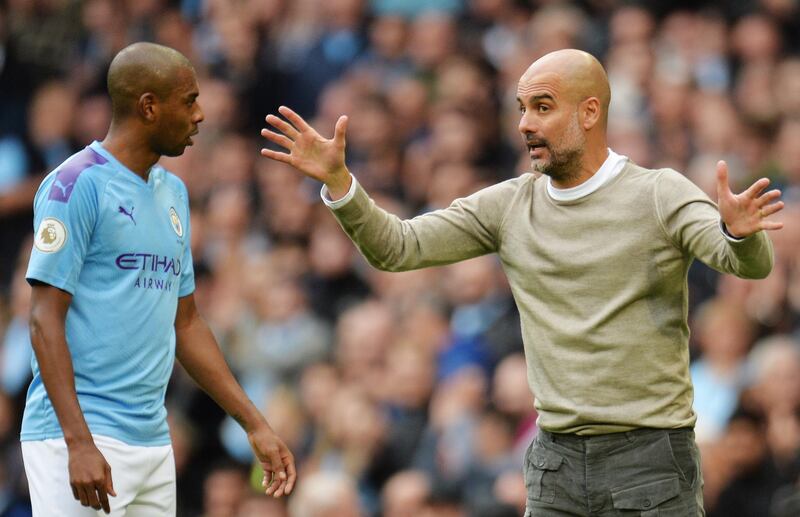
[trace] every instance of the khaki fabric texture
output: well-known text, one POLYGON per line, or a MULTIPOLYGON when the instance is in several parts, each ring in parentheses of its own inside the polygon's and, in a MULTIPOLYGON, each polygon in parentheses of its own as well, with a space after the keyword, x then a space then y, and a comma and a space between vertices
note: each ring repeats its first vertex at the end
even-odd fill
POLYGON ((546 179, 527 174, 489 187, 453 203, 450 207, 403 221, 376 206, 359 185, 352 200, 332 212, 371 265, 384 270, 399 271, 450 263, 494 252, 500 257, 520 313, 529 384, 534 394, 539 426, 548 432, 587 435, 622 432, 644 427, 668 429, 694 426, 696 417, 692 409, 693 392, 689 374, 687 269, 695 257, 719 271, 747 278, 764 278, 772 268, 772 246, 764 231, 738 242, 730 242, 721 233, 716 205, 697 187, 679 173, 670 169, 648 170, 628 161, 619 174, 592 194, 573 202, 555 202, 546 192, 546 179))

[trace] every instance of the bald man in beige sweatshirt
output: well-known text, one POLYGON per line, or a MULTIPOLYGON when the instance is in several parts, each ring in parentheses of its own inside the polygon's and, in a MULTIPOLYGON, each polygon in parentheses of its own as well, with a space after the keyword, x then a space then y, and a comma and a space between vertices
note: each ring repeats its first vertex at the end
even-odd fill
POLYGON ((769 180, 762 178, 738 196, 729 189, 726 163, 717 164, 718 206, 682 175, 670 169, 647 170, 607 148, 607 122, 610 91, 605 69, 592 55, 576 50, 562 50, 545 55, 532 64, 518 82, 517 97, 521 113, 519 129, 528 148, 534 172, 488 187, 441 210, 403 221, 377 207, 345 167, 346 116, 337 121, 333 139, 325 139, 286 106, 278 110, 287 120, 269 114, 266 121, 278 131, 263 130, 261 135, 289 152, 262 149, 263 156, 290 164, 303 173, 324 183, 322 197, 369 263, 382 270, 399 271, 451 263, 490 253, 499 254, 520 312, 530 388, 536 396, 539 433, 527 452, 524 471, 528 495, 526 516, 704 515, 699 457, 692 430, 697 417, 692 409, 693 390, 688 369, 687 270, 695 257, 719 271, 747 278, 767 277, 773 264, 772 247, 764 230, 777 230, 783 225, 768 218, 783 207, 778 189, 764 192, 769 180))

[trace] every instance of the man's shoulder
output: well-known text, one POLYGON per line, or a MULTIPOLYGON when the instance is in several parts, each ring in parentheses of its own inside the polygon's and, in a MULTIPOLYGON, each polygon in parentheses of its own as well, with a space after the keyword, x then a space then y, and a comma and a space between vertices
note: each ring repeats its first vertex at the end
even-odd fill
POLYGON ((661 188, 656 186, 665 183, 671 184, 688 182, 688 180, 684 175, 674 169, 668 167, 660 168, 649 168, 639 165, 634 162, 629 160, 623 168, 620 175, 621 183, 633 184, 638 189, 650 187, 651 188, 661 188))
POLYGON ((102 155, 101 155, 88 146, 69 157, 44 178, 40 186, 37 196, 46 195, 48 199, 68 203, 72 197, 73 193, 90 191, 96 192, 115 175, 115 170, 102 155))
POLYGON ((685 179, 684 175, 678 171, 670 167, 650 168, 639 165, 629 159, 623 169, 627 176, 652 181, 659 181, 663 179, 671 180, 678 179, 685 179))
POLYGON ((467 199, 473 200, 482 206, 491 207, 498 209, 508 208, 513 202, 521 196, 532 191, 531 186, 536 179, 535 175, 526 173, 519 176, 498 182, 485 187, 471 195, 467 199))
POLYGON ((531 173, 524 173, 518 176, 500 181, 484 189, 485 190, 490 190, 504 192, 513 192, 527 187, 537 181, 537 176, 531 173))

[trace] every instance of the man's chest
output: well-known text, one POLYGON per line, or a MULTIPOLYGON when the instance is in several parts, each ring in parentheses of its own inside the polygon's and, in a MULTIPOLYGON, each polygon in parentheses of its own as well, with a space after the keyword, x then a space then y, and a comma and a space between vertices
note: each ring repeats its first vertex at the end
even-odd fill
POLYGON ((183 200, 172 190, 164 186, 158 189, 109 186, 100 204, 97 220, 89 250, 89 256, 122 273, 126 271, 139 271, 164 274, 168 276, 178 276, 182 267, 181 261, 188 242, 188 208, 183 200))

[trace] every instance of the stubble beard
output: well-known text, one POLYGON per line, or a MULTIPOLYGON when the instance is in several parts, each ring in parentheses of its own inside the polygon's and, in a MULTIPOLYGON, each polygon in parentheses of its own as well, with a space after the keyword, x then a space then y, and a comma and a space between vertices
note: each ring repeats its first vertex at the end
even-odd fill
POLYGON ((577 112, 562 138, 563 146, 556 148, 548 143, 547 148, 550 158, 547 162, 537 161, 532 164, 534 171, 548 176, 559 183, 568 182, 579 177, 582 158, 585 151, 586 139, 578 124, 578 116, 577 112))

